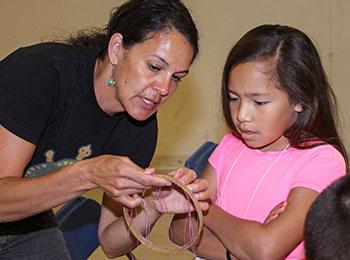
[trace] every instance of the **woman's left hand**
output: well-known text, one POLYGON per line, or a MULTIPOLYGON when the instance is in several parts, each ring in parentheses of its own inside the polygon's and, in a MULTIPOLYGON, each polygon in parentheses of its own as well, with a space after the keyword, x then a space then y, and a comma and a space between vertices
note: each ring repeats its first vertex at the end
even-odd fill
MULTIPOLYGON (((148 198, 151 205, 156 210, 160 213, 169 213, 176 214, 187 213, 189 210, 194 212, 194 208, 191 199, 186 197, 183 192, 181 188, 174 185, 170 187, 162 187, 160 193, 157 194, 157 191, 152 192, 152 195, 148 198), (190 201, 191 203, 187 203, 190 201)), ((167 175, 172 177, 176 179, 183 184, 192 191, 194 197, 197 199, 202 210, 206 210, 209 208, 209 204, 210 192, 208 188, 208 180, 200 178, 196 179, 196 174, 193 170, 186 168, 181 168, 174 171, 168 173, 167 175)))

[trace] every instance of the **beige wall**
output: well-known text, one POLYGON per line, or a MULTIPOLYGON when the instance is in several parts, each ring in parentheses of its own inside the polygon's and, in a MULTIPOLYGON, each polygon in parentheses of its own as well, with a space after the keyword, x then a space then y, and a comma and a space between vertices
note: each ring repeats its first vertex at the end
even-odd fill
MULTIPOLYGON (((220 112, 219 93, 222 69, 227 53, 235 42, 249 29, 263 23, 278 23, 297 27, 311 36, 320 52, 326 70, 340 102, 344 116, 343 123, 345 128, 344 137, 348 148, 350 143, 350 112, 348 80, 350 53, 346 47, 350 39, 350 31, 347 27, 350 23, 350 0, 236 0, 183 0, 191 10, 200 32, 201 42, 201 53, 191 69, 191 73, 183 82, 176 93, 164 106, 159 113, 159 141, 153 165, 162 168, 171 168, 183 165, 184 159, 189 155, 202 143, 207 140, 218 142, 225 132, 220 112)), ((35 43, 46 39, 50 39, 55 35, 64 35, 82 28, 94 26, 100 27, 107 23, 110 9, 125 1, 115 0, 0 0, 0 30, 1 34, 0 59, 4 58, 8 53, 21 46, 35 43)))

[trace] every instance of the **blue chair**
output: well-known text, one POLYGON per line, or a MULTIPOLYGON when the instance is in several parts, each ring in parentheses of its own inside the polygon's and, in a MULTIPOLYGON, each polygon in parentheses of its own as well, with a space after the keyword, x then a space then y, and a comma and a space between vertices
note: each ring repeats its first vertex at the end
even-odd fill
POLYGON ((80 196, 68 202, 61 208, 57 211, 55 215, 60 229, 63 233, 64 238, 72 260, 86 260, 95 250, 99 245, 98 235, 97 234, 101 208, 101 205, 96 201, 92 199, 80 196))
POLYGON ((185 167, 192 169, 196 172, 197 176, 197 177, 201 174, 208 162, 208 159, 218 144, 210 141, 207 141, 201 145, 185 162, 185 167))

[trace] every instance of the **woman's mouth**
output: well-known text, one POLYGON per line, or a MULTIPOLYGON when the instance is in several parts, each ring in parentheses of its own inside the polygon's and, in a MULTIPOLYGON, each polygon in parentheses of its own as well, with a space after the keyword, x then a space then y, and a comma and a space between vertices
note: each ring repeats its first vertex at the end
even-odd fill
POLYGON ((155 103, 148 99, 144 98, 143 97, 143 100, 146 104, 151 105, 155 105, 155 103))

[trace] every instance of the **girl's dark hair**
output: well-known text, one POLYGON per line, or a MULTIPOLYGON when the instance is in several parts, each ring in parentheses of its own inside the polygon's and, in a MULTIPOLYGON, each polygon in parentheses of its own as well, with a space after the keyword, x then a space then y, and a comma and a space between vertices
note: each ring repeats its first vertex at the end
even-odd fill
POLYGON ((123 35, 123 44, 124 48, 128 49, 132 48, 135 44, 140 43, 160 32, 175 30, 182 34, 188 41, 192 45, 194 53, 192 61, 194 60, 198 52, 198 32, 194 22, 188 10, 180 0, 129 0, 119 7, 112 10, 109 22, 104 29, 95 29, 88 31, 81 31, 75 36, 71 36, 67 43, 85 48, 96 48, 100 50, 100 57, 104 57, 107 51, 109 40, 114 33, 119 33, 123 35))
POLYGON ((233 135, 240 138, 232 120, 229 105, 228 84, 231 71, 238 65, 247 62, 262 62, 267 63, 271 79, 276 82, 280 89, 286 92, 292 104, 302 104, 302 110, 294 124, 286 130, 284 134, 289 140, 292 147, 304 149, 327 143, 332 145, 342 154, 348 166, 348 159, 346 150, 337 131, 338 117, 336 97, 329 84, 321 63, 319 55, 314 45, 307 35, 297 29, 286 26, 276 25, 261 25, 249 31, 234 45, 227 58, 223 73, 222 84, 222 107, 225 120, 233 135))

